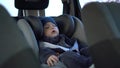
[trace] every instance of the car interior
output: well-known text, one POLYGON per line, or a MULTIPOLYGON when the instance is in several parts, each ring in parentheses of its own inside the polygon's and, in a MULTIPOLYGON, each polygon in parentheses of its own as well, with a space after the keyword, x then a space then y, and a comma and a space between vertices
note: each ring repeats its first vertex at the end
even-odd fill
MULTIPOLYGON (((7 25, 8 23, 9 25, 8 21, 11 20, 13 21, 9 22, 13 24, 16 26, 18 26, 17 28, 12 26, 11 24, 10 28, 11 27, 14 29, 20 28, 17 30, 13 30, 13 32, 16 31, 18 31, 21 37, 21 34, 23 39, 24 37, 24 40, 18 38, 16 39, 12 39, 9 44, 13 46, 9 46, 12 47, 13 47, 13 51, 16 53, 12 54, 11 55, 11 51, 7 53, 10 53, 8 54, 8 58, 4 58, 4 55, 3 58, 6 59, 2 63, 0 67, 2 68, 6 68, 10 67, 15 68, 27 68, 31 67, 29 68, 35 67, 35 68, 39 67, 40 68, 40 62, 38 62, 39 60, 39 49, 38 44, 39 46, 39 39, 41 38, 42 32, 42 28, 43 30, 40 19, 42 17, 46 17, 44 16, 35 16, 34 14, 32 15, 27 15, 28 11, 35 10, 44 10, 48 5, 49 0, 44 1, 42 0, 37 2, 31 1, 26 2, 25 0, 15 0, 15 5, 17 9, 18 7, 18 9, 26 12, 26 15, 24 16, 10 17, 10 16, 6 10, 1 6, 3 8, 2 10, 6 12, 2 14, 6 16, 5 17, 11 18, 9 20, 5 20, 3 19, 7 25), (17 47, 18 49, 20 46, 21 48, 21 50, 16 52, 16 51, 17 47), (26 45, 23 43, 25 42, 27 44, 26 47, 26 48, 22 46, 26 45), (15 42, 20 45, 13 44, 15 42), (14 47, 15 45, 16 47, 14 51, 14 47), (16 41, 19 40, 18 42, 20 43, 17 43, 16 41), (35 7, 37 6, 42 6, 40 7, 35 7), (22 6, 25 5, 26 5, 26 7, 22 6), (27 5, 31 5, 32 6, 27 6, 27 5), (22 59, 20 60, 19 57, 20 58, 22 59), (25 59, 26 60, 22 60, 23 59, 25 59), (26 55, 28 56, 23 56, 26 55), (21 53, 22 51, 22 55, 21 53), (19 42, 20 41, 22 42, 19 42), (22 45, 23 44, 25 45, 22 45), (28 57, 30 58, 27 58, 28 57), (28 60, 30 61, 27 61, 28 60)), ((84 32, 84 28, 82 23, 78 18, 67 14, 62 14, 64 15, 61 15, 57 17, 53 17, 57 23, 60 30, 60 33, 64 33, 66 35, 71 38, 77 38, 78 40, 83 42, 84 43, 86 42, 86 38, 84 32)), ((9 34, 9 37, 12 37, 10 33, 7 32, 6 34, 9 34)), ((11 31, 12 29, 8 30, 5 31, 11 31)), ((14 33, 17 34, 13 36, 17 37, 15 36, 18 34, 14 33)), ((5 49, 8 51, 6 47, 5 49)), ((4 45, 6 45, 5 42, 4 45)), ((3 18, 2 15, 1 17, 3 18)), ((5 35, 4 33, 4 35, 3 38, 5 35)), ((5 39, 7 38, 6 36, 5 39)), ((20 15, 22 15, 21 13, 20 15)), ((10 39, 12 38, 8 38, 10 39)), ((7 40, 6 42, 8 42, 7 40)))
MULTIPOLYGON (((119 14, 120 4, 115 2, 105 3, 95 2, 93 2, 86 4, 82 9, 78 1, 80 0, 60 0, 63 4, 63 14, 59 16, 52 16, 50 17, 54 18, 60 30, 60 33, 62 33, 66 35, 71 38, 76 38, 77 40, 82 42, 88 45, 90 54, 91 55, 93 60, 93 65, 89 67, 92 68, 120 68, 120 64, 119 66, 120 61, 119 56, 120 58, 120 51, 119 40, 120 36, 119 31, 119 23, 120 19, 119 18, 119 14)), ((49 0, 15 0, 15 6, 19 11, 18 16, 14 17, 12 17, 4 7, 5 6, 0 5, 0 13, 1 11, 0 18, 1 23, 0 28, 0 40, 1 38, 0 47, 0 55, 1 53, 0 60, 0 68, 49 68, 42 66, 42 65, 39 60, 39 45, 41 37, 43 33, 43 27, 41 23, 41 18, 46 17, 45 14, 45 10, 49 5, 49 0)))

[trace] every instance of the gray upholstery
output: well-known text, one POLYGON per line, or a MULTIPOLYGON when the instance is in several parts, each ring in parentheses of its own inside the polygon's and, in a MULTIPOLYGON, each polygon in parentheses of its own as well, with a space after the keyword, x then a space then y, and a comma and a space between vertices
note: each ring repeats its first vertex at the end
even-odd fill
MULTIPOLYGON (((17 23, 19 27, 24 35, 25 38, 30 46, 33 50, 37 58, 38 58, 39 55, 39 51, 38 44, 32 29, 28 23, 25 19, 20 19, 20 21, 19 19, 17 23)), ((40 59, 38 59, 38 60, 39 60, 40 59)))
POLYGON ((24 36, 18 27, 16 23, 10 16, 6 10, 0 5, 0 68, 39 68, 39 62, 36 57, 33 50, 29 45, 26 40, 24 36))
POLYGON ((72 36, 72 38, 77 38, 79 41, 83 41, 82 42, 87 44, 87 41, 85 31, 83 22, 76 17, 73 17, 73 19, 75 23, 75 28, 74 32, 72 36))
POLYGON ((120 55, 120 28, 119 24, 120 26, 120 13, 119 15, 120 9, 120 3, 116 3, 112 2, 111 3, 107 3, 91 2, 93 3, 89 3, 83 7, 82 12, 82 21, 83 21, 86 33, 87 40, 89 45, 91 45, 90 48, 90 52, 92 56, 93 60, 93 61, 95 64, 95 68, 120 68, 120 57, 119 59, 120 55))
POLYGON ((26 17, 25 18, 26 22, 27 20, 27 24, 28 22, 31 27, 34 33, 37 40, 38 42, 41 38, 42 33, 43 35, 43 29, 41 21, 40 21, 39 17, 33 16, 28 16, 26 17))
MULTIPOLYGON (((118 14, 117 14, 116 14, 118 16, 115 16, 115 14, 113 14, 116 10, 116 12, 117 13, 120 11, 115 5, 111 5, 112 3, 110 3, 108 4, 112 6, 110 7, 112 7, 114 6, 114 8, 112 8, 109 10, 108 6, 105 5, 108 3, 102 3, 94 2, 96 3, 92 2, 94 3, 90 3, 85 6, 84 7, 82 10, 82 19, 85 26, 87 39, 89 44, 91 45, 96 43, 97 42, 101 41, 105 39, 117 37, 120 37, 119 33, 119 29, 117 28, 120 28, 116 26, 120 24, 116 24, 119 22, 118 20, 120 20, 118 14), (112 9, 113 9, 114 10, 112 11, 111 11, 112 9), (118 22, 116 22, 117 20, 118 22)), ((120 6, 120 4, 117 5, 120 6)))

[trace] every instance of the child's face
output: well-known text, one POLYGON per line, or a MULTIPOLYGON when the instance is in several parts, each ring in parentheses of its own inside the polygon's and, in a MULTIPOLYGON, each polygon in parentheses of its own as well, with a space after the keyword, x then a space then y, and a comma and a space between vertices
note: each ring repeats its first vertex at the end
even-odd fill
POLYGON ((47 22, 44 26, 44 35, 48 37, 57 37, 55 36, 59 35, 59 31, 58 27, 54 24, 50 22, 47 22))

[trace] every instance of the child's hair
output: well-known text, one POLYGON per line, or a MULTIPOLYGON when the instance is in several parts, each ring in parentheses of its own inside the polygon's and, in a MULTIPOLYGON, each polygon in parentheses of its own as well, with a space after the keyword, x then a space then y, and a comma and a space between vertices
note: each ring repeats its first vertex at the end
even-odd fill
POLYGON ((50 17, 45 17, 41 19, 41 21, 43 25, 43 26, 48 22, 50 22, 56 25, 57 25, 54 19, 50 17))

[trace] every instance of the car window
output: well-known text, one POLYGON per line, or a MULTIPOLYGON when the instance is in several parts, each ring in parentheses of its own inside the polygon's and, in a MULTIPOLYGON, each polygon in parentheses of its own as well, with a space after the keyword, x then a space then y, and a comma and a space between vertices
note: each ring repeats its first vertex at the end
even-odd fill
MULTIPOLYGON (((62 14, 62 12, 63 8, 62 10, 63 6, 61 0, 49 0, 49 4, 48 8, 45 9, 46 16, 57 16, 62 14)), ((15 8, 14 4, 14 0, 0 0, 0 4, 1 4, 7 9, 11 16, 17 16, 18 14, 18 9, 15 8)))
POLYGON ((94 1, 101 2, 120 2, 120 0, 79 0, 79 1, 81 5, 81 7, 82 7, 86 4, 90 2, 96 2, 94 1))
POLYGON ((96 2, 94 1, 103 2, 107 2, 109 0, 79 0, 79 1, 81 5, 82 8, 85 4, 86 4, 90 2, 96 2))
POLYGON ((14 6, 14 0, 0 0, 0 4, 2 4, 7 10, 11 16, 17 16, 18 15, 18 11, 14 6))
MULTIPOLYGON (((63 10, 63 6, 61 0, 49 0, 49 3, 48 8, 45 9, 45 12, 46 16, 57 16, 61 15, 63 11, 61 10, 63 10)), ((1 4, 7 9, 11 16, 17 16, 18 14, 18 9, 15 8, 14 4, 14 0, 0 0, 0 4, 1 4)), ((86 4, 90 2, 96 1, 101 2, 112 2, 112 1, 116 2, 120 2, 120 0, 79 0, 81 7, 82 7, 86 4)))
POLYGON ((63 6, 61 0, 49 0, 49 3, 48 8, 45 9, 45 12, 46 16, 58 16, 62 14, 63 6))

